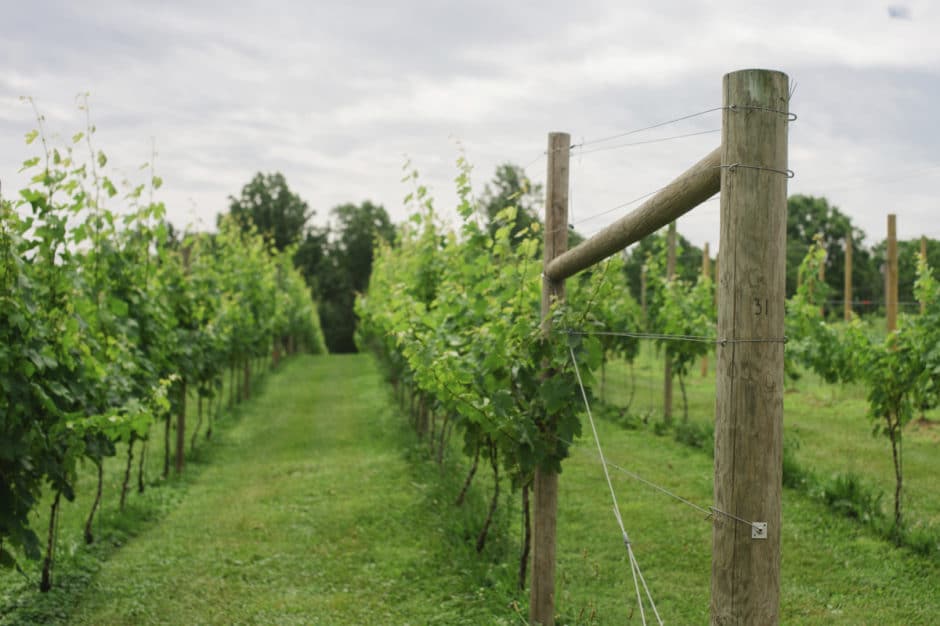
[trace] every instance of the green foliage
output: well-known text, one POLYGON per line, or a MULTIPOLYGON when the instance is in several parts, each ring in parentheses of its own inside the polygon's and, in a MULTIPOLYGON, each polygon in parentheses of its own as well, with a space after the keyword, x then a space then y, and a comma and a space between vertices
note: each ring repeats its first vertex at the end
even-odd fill
POLYGON ((369 356, 333 355, 293 359, 264 384, 257 401, 242 405, 233 417, 219 424, 219 445, 204 446, 184 477, 136 498, 123 516, 107 510, 101 524, 102 541, 71 554, 69 519, 62 519, 57 585, 48 595, 31 591, 21 575, 0 576, 0 624, 167 624, 240 623, 281 624, 415 624, 445 626, 519 624, 508 604, 516 598, 513 571, 498 559, 511 546, 509 533, 517 519, 509 510, 496 521, 483 558, 461 540, 487 506, 482 493, 470 493, 461 515, 440 516, 453 497, 454 476, 441 473, 388 400, 387 392, 369 356), (313 569, 310 555, 319 555, 313 569), (192 581, 180 588, 178 579, 192 581), (359 593, 368 586, 376 593, 359 593))
MULTIPOLYGON (((698 274, 694 283, 677 276, 671 278, 667 276, 666 267, 667 247, 665 238, 658 238, 656 246, 646 261, 648 316, 647 330, 663 336, 656 342, 671 361, 673 374, 678 376, 683 391, 684 413, 688 419, 688 405, 684 389, 684 382, 693 364, 709 351, 711 344, 709 339, 715 337, 716 318, 714 284, 710 278, 702 274, 698 274), (676 339, 680 337, 693 339, 676 339)), ((682 250, 677 244, 676 251, 677 258, 682 254, 682 250)))
MULTIPOLYGON (((911 309, 907 312, 913 312, 917 309, 913 301, 919 301, 915 288, 918 276, 918 266, 920 258, 921 239, 897 240, 898 264, 898 300, 902 303, 909 303, 911 309)), ((931 267, 940 267, 940 240, 927 238, 926 242, 927 254, 927 264, 931 267)), ((872 247, 872 264, 878 268, 884 267, 886 261, 887 241, 883 240, 872 247)), ((883 286, 883 275, 880 274, 873 279, 883 286)))
POLYGON ((581 434, 579 415, 582 403, 569 351, 575 351, 588 386, 603 351, 597 338, 565 333, 603 323, 588 313, 589 293, 608 288, 601 277, 569 282, 569 302, 555 304, 551 311, 553 332, 545 337, 540 328, 541 274, 540 242, 542 226, 536 221, 517 231, 519 208, 510 205, 497 212, 489 224, 481 223, 470 199, 469 165, 461 158, 458 162, 458 212, 464 220, 458 233, 442 228, 425 188, 417 183, 417 174, 408 169, 404 178, 416 186, 406 200, 414 211, 394 245, 379 240, 368 291, 357 300, 356 310, 361 320, 357 335, 359 347, 375 351, 395 385, 404 386, 457 428, 466 453, 472 457, 480 450, 491 451, 517 487, 529 483, 536 466, 558 472, 569 453, 570 442, 581 434))
MULTIPOLYGON (((661 232, 642 239, 625 252, 623 269, 631 293, 636 300, 641 300, 641 293, 642 274, 650 257, 659 254, 666 247, 666 234, 661 232)), ((701 273, 703 250, 691 244, 687 239, 677 232, 676 236, 677 260, 676 275, 681 279, 691 284, 695 283, 701 273)))
POLYGON ((510 242, 520 241, 519 234, 530 229, 532 225, 540 222, 539 216, 542 202, 542 185, 533 184, 521 167, 507 162, 498 166, 491 182, 486 185, 479 202, 479 210, 486 220, 488 229, 493 236, 498 228, 509 227, 510 242), (509 207, 516 207, 511 222, 507 224, 505 210, 509 207))
POLYGON ((356 351, 354 339, 356 320, 354 309, 356 295, 366 290, 372 270, 374 248, 377 240, 392 242, 395 237, 395 230, 383 206, 367 201, 357 204, 346 204, 335 207, 331 212, 333 220, 327 230, 320 235, 309 234, 305 245, 301 247, 302 261, 309 268, 307 276, 318 295, 320 316, 324 324, 327 346, 331 352, 347 353, 356 351))
POLYGON ((692 421, 683 421, 675 424, 673 430, 674 438, 678 442, 693 448, 698 448, 713 456, 714 454, 714 425, 711 423, 703 423, 692 421))
MULTIPOLYGON (((272 344, 289 335, 299 337, 311 351, 323 350, 315 307, 300 276, 290 267, 290 253, 274 254, 259 235, 223 220, 218 235, 188 235, 179 246, 169 239, 164 206, 152 198, 161 181, 149 165, 145 184, 123 183, 123 196, 107 174, 108 157, 94 146, 95 127, 89 122, 67 147, 53 148, 47 143, 42 116, 37 115, 39 128, 27 134, 28 145, 40 138, 41 153, 24 163, 32 181, 15 202, 0 201, 0 492, 0 563, 13 565, 17 552, 31 559, 39 558, 39 539, 28 521, 44 487, 73 500, 77 466, 84 457, 96 464, 115 453, 115 445, 148 438, 153 421, 170 419, 180 394, 170 392, 194 382, 203 397, 214 396, 226 365, 269 354, 272 344)), ((87 100, 81 100, 81 109, 88 113, 87 100)))
MULTIPOLYGON (((618 254, 604 262, 602 267, 596 267, 577 277, 578 288, 573 290, 568 300, 573 308, 590 313, 583 316, 583 322, 587 330, 606 332, 614 331, 636 332, 642 329, 642 314, 638 304, 631 295, 623 274, 623 260, 618 254)), ((639 338, 615 335, 602 335, 598 337, 601 345, 604 361, 614 358, 620 358, 629 363, 633 362, 639 351, 639 338)))
POLYGON ((801 446, 800 440, 796 437, 785 433, 783 444, 782 465, 782 483, 784 487, 795 489, 803 489, 810 483, 812 476, 799 462, 797 458, 797 452, 801 446))
POLYGON ((860 477, 852 473, 838 474, 826 481, 819 487, 822 500, 832 509, 838 513, 874 525, 885 517, 881 507, 883 492, 863 482, 860 477))
POLYGON ((271 242, 279 252, 303 240, 307 223, 313 215, 306 202, 289 189, 285 178, 282 173, 264 174, 259 172, 242 190, 239 197, 230 197, 230 215, 244 228, 251 226, 265 238, 271 242))
MULTIPOLYGON (((523 624, 527 613, 526 594, 515 591, 515 568, 504 560, 521 538, 518 510, 507 503, 482 556, 467 543, 486 508, 484 492, 470 493, 462 510, 451 506, 467 465, 457 454, 446 458, 442 472, 408 428, 403 415, 388 403, 387 390, 368 356, 333 355, 294 359, 267 384, 260 401, 243 406, 238 420, 225 420, 220 445, 202 448, 212 462, 167 488, 153 489, 135 501, 129 515, 102 519, 104 541, 70 555, 67 519, 62 520, 58 587, 44 597, 23 591, 23 577, 11 572, 0 583, 0 622, 50 624, 300 622, 314 614, 322 622, 341 624, 523 624), (166 501, 148 524, 137 521, 157 497, 166 501), (322 556, 311 570, 311 554, 322 556), (97 563, 85 569, 88 553, 97 563)), ((836 514, 803 492, 783 491, 785 522, 782 527, 782 624, 932 624, 940 608, 937 536, 924 524, 905 532, 905 550, 892 549, 870 526, 836 514)), ((558 516, 556 586, 561 624, 616 624, 639 620, 629 571, 593 447, 585 440, 565 462, 558 516)), ((712 521, 613 470, 633 545, 662 617, 669 624, 707 623, 712 521)), ((713 460, 644 429, 626 431, 602 421, 597 423, 608 459, 700 505, 711 502, 713 460)), ((788 418, 812 425, 820 420, 814 392, 830 394, 810 373, 801 392, 789 395, 788 418)), ((839 464, 853 436, 827 423, 822 430, 804 434, 805 453, 825 432, 838 438, 825 452, 839 464)), ((934 500, 929 459, 923 468, 925 492, 934 500)), ((712 381, 695 382, 707 405, 712 381)), ((473 487, 490 488, 489 475, 480 475, 473 487)), ((923 453, 931 454, 930 432, 923 433, 923 453)), ((875 485, 864 462, 864 482, 875 485)))
MULTIPOLYGON (((787 296, 796 294, 800 281, 799 270, 802 261, 816 240, 825 253, 822 269, 825 283, 831 296, 831 302, 819 301, 827 312, 841 313, 841 306, 831 306, 843 298, 845 262, 845 238, 851 235, 853 243, 852 279, 854 310, 861 313, 875 312, 882 306, 885 297, 883 268, 886 262, 886 239, 869 248, 864 245, 866 233, 854 225, 851 218, 824 198, 797 194, 788 198, 787 255, 787 296)), ((921 245, 919 239, 898 241, 899 301, 912 302, 917 299, 913 288, 917 277, 917 261, 921 245)), ((927 239, 928 266, 937 267, 940 263, 940 240, 927 239)))
POLYGON ((846 237, 851 235, 853 242, 853 284, 854 298, 862 300, 878 300, 884 296, 877 264, 873 259, 871 253, 861 245, 865 238, 865 232, 853 225, 851 218, 836 207, 829 204, 825 198, 796 194, 788 198, 787 229, 787 296, 795 293, 799 284, 798 269, 814 241, 818 240, 825 253, 824 269, 825 281, 835 295, 841 299, 845 263, 844 244, 846 237))
POLYGON ((937 348, 940 343, 940 291, 925 260, 919 260, 916 293, 928 306, 924 315, 901 315, 897 330, 883 338, 872 333, 856 318, 846 324, 832 325, 825 323, 820 305, 826 291, 817 279, 819 266, 826 259, 821 237, 809 251, 800 268, 801 285, 788 303, 787 335, 798 339, 789 351, 793 358, 815 371, 828 382, 863 382, 866 388, 873 434, 885 434, 890 441, 896 482, 894 497, 894 525, 900 529, 902 525, 902 488, 903 484, 902 435, 905 425, 912 419, 917 408, 923 410, 937 406, 939 399, 937 391, 940 386, 940 352, 937 348))

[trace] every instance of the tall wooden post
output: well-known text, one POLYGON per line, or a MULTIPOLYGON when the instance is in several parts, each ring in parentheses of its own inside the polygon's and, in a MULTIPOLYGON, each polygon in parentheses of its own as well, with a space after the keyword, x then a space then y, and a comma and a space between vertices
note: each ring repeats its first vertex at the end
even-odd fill
MULTIPOLYGON (((180 399, 180 406, 177 418, 176 444, 175 457, 175 470, 177 474, 182 473, 185 463, 186 426, 187 390, 187 381, 184 375, 181 380, 180 399)), ((192 243, 183 246, 181 250, 184 273, 188 276, 190 272, 190 260, 192 249, 192 243)))
MULTIPOLYGON (((669 426, 672 422, 672 400, 673 396, 672 389, 672 364, 668 351, 664 356, 663 413, 664 423, 669 426)), ((667 280, 671 280, 675 277, 676 255, 676 221, 671 221, 668 227, 667 234, 667 263, 666 272, 667 280)))
MULTIPOLYGON (((554 581, 558 477, 554 471, 536 468, 533 485, 534 507, 532 574, 530 593, 530 623, 545 626, 554 626, 554 581)), ((556 132, 548 135, 544 260, 545 265, 567 250, 568 237, 569 150, 571 145, 569 134, 556 132)), ((552 280, 543 274, 541 309, 541 330, 545 335, 551 332, 550 307, 554 301, 565 299, 565 280, 552 280)))
MULTIPOLYGON (((705 242, 703 250, 702 265, 702 274, 706 277, 710 277, 710 266, 709 247, 709 243, 705 242)), ((708 355, 707 353, 703 355, 701 365, 701 375, 703 378, 708 376, 708 355)))
POLYGON ((715 295, 714 304, 717 311, 718 305, 718 299, 720 292, 718 285, 720 267, 719 263, 720 259, 720 251, 716 253, 714 264, 715 289, 714 293, 715 295))
POLYGON ((888 333, 896 330, 898 306, 898 263, 896 229, 896 214, 888 214, 887 219, 887 242, 885 274, 886 291, 885 295, 886 309, 886 324, 888 333))
POLYGON ((787 139, 788 77, 780 71, 744 70, 724 75, 723 98, 720 247, 722 256, 719 290, 715 446, 713 553, 711 588, 711 625, 776 625, 779 621, 783 392, 787 185, 787 139), (731 514, 754 525, 734 520, 731 514))
POLYGON ((850 321, 852 317, 853 286, 852 283, 853 259, 853 243, 851 233, 845 237, 845 251, 844 258, 845 262, 844 275, 844 317, 845 321, 850 321))
POLYGON ((644 330, 647 330, 647 309, 646 286, 646 273, 647 275, 646 265, 644 264, 641 269, 640 282, 640 294, 642 318, 644 330))
MULTIPOLYGON (((818 282, 820 286, 821 293, 826 294, 828 291, 825 285, 825 268, 826 260, 828 260, 828 253, 826 253, 821 264, 820 262, 818 273, 818 282)), ((820 307, 820 313, 824 318, 826 314, 826 302, 823 300, 820 307)))
MULTIPOLYGON (((922 235, 920 243, 920 259, 926 263, 927 257, 927 241, 926 236, 922 235)), ((927 304, 925 300, 920 300, 920 313, 923 315, 926 311, 926 304, 927 304)))

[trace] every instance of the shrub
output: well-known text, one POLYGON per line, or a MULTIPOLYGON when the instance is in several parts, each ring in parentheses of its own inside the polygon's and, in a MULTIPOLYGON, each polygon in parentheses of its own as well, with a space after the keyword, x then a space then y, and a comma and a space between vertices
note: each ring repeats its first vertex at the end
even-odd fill
POLYGON ((674 437, 676 441, 685 445, 703 450, 713 456, 714 454, 714 425, 710 422, 702 423, 689 421, 687 422, 676 422, 674 429, 674 437))
POLYGON ((883 491, 865 483, 855 474, 850 472, 845 474, 837 474, 830 480, 821 485, 823 501, 833 510, 851 518, 857 519, 863 522, 876 525, 884 519, 884 513, 881 504, 884 495, 883 491))

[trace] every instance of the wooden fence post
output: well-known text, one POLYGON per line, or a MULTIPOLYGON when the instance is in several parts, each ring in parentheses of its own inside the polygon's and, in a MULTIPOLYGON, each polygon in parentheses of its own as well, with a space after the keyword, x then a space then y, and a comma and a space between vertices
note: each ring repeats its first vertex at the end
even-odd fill
MULTIPOLYGON (((530 592, 530 623, 545 626, 554 626, 554 581, 558 476, 556 472, 536 468, 533 484, 534 508, 532 564, 532 578, 530 592)), ((544 257, 544 266, 567 250, 568 238, 568 205, 570 134, 555 132, 548 135, 544 257)), ((551 321, 550 310, 552 303, 565 297, 565 279, 552 280, 543 273, 541 308, 541 330, 546 335, 551 332, 551 321)))
POLYGON ((788 77, 783 73, 764 70, 742 70, 725 75, 723 82, 720 249, 722 257, 719 293, 716 402, 713 549, 711 588, 711 621, 712 625, 774 625, 779 622, 784 334, 787 186, 788 77), (730 514, 748 522, 735 521, 730 514))
POLYGON ((852 236, 850 232, 845 239, 845 250, 844 261, 845 265, 844 272, 844 317, 845 321, 850 321, 852 317, 853 286, 852 283, 853 259, 853 245, 852 236))
MULTIPOLYGON (((825 295, 828 291, 825 284, 825 274, 826 262, 828 259, 828 251, 823 259, 823 261, 820 265, 818 271, 818 281, 822 293, 825 295)), ((824 319, 826 315, 826 302, 824 299, 820 307, 820 314, 824 319)))
MULTIPOLYGON (((710 266, 709 243, 705 242, 703 250, 702 265, 702 275, 710 278, 710 266)), ((706 353, 702 356, 701 369, 701 375, 703 378, 708 376, 708 354, 706 353)))
POLYGON ((896 230, 896 214, 888 214, 887 219, 887 248, 886 252, 885 279, 886 291, 885 295, 886 309, 886 326, 889 333, 896 330, 898 306, 898 260, 896 230))
MULTIPOLYGON (((664 358, 663 418, 666 425, 672 424, 672 400, 673 396, 672 389, 672 366, 671 359, 666 352, 664 358)), ((668 281, 675 279, 676 253, 676 221, 671 221, 667 231, 667 257, 666 276, 668 281)))
POLYGON ((645 264, 641 267, 640 286, 641 309, 642 315, 643 329, 648 330, 646 287, 646 265, 645 264))
MULTIPOLYGON (((923 262, 927 260, 927 239, 925 235, 922 235, 920 243, 920 258, 923 262)), ((927 304, 925 300, 920 300, 920 313, 923 315, 926 311, 926 304, 927 304)))
MULTIPOLYGON (((175 470, 178 475, 183 472, 185 462, 186 424, 187 394, 187 381, 185 375, 182 377, 180 394, 181 398, 181 402, 177 419, 176 443, 175 458, 175 470)), ((191 265, 190 261, 193 244, 189 243, 182 246, 181 251, 184 274, 189 277, 191 265)))
POLYGON ((714 273, 715 291, 714 304, 716 311, 719 305, 718 300, 720 291, 718 283, 720 267, 719 263, 720 259, 720 251, 716 253, 714 264, 714 273))

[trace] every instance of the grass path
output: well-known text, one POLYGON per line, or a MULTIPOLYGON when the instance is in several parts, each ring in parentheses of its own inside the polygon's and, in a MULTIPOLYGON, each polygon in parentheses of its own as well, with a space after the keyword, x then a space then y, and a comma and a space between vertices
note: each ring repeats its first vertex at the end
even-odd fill
POLYGON ((246 407, 239 423, 224 431, 217 455, 177 508, 157 526, 124 547, 106 563, 70 621, 79 624, 459 624, 497 623, 486 603, 465 596, 460 573, 447 570, 438 533, 427 513, 414 510, 424 505, 403 454, 401 420, 388 409, 388 395, 368 356, 299 357, 270 379, 264 393, 246 407))
MULTIPOLYGON (((239 409, 239 418, 224 423, 205 452, 205 461, 180 490, 156 489, 152 493, 177 493, 166 513, 101 561, 91 582, 76 588, 74 606, 62 607, 66 624, 263 624, 504 625, 524 623, 525 600, 513 591, 518 541, 518 495, 505 486, 495 528, 482 558, 472 548, 492 484, 488 469, 481 469, 462 510, 452 504, 466 468, 442 475, 414 439, 369 356, 296 357, 266 381, 264 390, 239 409)), ((865 529, 797 493, 785 489, 781 613, 783 624, 934 624, 940 612, 940 561, 894 548, 865 529)), ((560 485, 556 590, 560 624, 639 623, 629 570, 593 444, 583 437, 565 463, 560 485)), ((634 547, 666 624, 707 624, 712 522, 616 471, 613 479, 634 547)), ((708 456, 645 429, 630 431, 603 420, 597 425, 609 459, 704 506, 712 497, 712 461, 708 456)))

